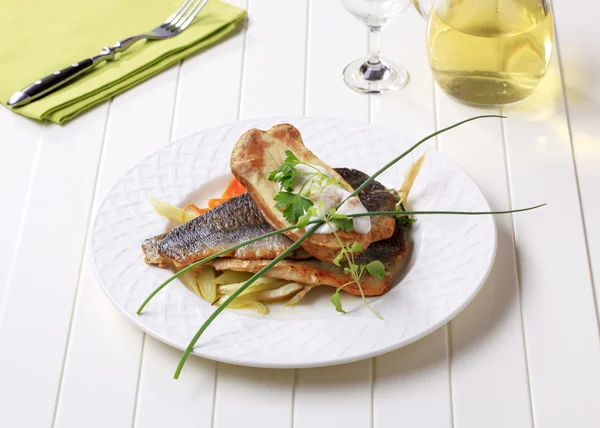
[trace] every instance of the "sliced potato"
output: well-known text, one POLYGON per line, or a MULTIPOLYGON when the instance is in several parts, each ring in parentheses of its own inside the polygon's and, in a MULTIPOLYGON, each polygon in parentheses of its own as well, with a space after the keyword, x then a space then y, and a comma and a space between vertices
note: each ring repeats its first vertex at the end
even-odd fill
POLYGON ((152 206, 157 213, 162 216, 181 223, 182 222, 183 210, 160 200, 157 198, 151 196, 148 198, 152 206))
MULTIPOLYGON (((267 290, 279 287, 283 285, 287 281, 271 278, 261 277, 254 283, 241 293, 241 295, 245 295, 251 293, 267 290)), ((234 284, 221 285, 218 289, 219 293, 226 295, 230 295, 236 291, 245 284, 246 281, 234 284)))
POLYGON ((212 304, 217 298, 217 285, 213 282, 215 278, 215 273, 214 269, 210 266, 204 266, 201 271, 197 273, 197 282, 200 294, 206 300, 212 304))
POLYGON ((425 158, 426 153, 423 153, 416 161, 412 163, 406 171, 404 176, 404 180, 400 188, 397 193, 400 198, 400 202, 405 203, 407 200, 411 189, 420 171, 422 165, 425 158))
MULTIPOLYGON (((241 309, 246 308, 254 310, 262 314, 268 314, 268 308, 263 304, 255 300, 252 300, 237 298, 231 302, 227 307, 231 309, 241 309)), ((215 303, 220 306, 228 297, 228 296, 223 296, 215 303)))
POLYGON ((179 223, 185 223, 197 217, 200 214, 198 214, 192 210, 185 210, 172 205, 160 200, 157 198, 151 196, 148 198, 153 208, 158 214, 162 216, 170 219, 179 223))
POLYGON ((244 272, 233 271, 227 270, 213 280, 214 285, 234 284, 247 281, 252 275, 252 273, 244 272))
POLYGON ((257 300, 261 301, 268 302, 276 301, 294 294, 298 292, 304 288, 304 284, 294 283, 289 283, 275 289, 260 291, 246 295, 245 298, 250 300, 257 300))
POLYGON ((304 288, 297 293, 288 301, 284 303, 283 304, 283 305, 288 306, 293 306, 298 304, 314 286, 304 286, 304 288))
POLYGON ((190 271, 186 271, 188 272, 185 272, 179 277, 186 287, 187 287, 193 292, 198 295, 198 296, 203 297, 199 288, 198 287, 197 282, 197 278, 195 273, 190 271))

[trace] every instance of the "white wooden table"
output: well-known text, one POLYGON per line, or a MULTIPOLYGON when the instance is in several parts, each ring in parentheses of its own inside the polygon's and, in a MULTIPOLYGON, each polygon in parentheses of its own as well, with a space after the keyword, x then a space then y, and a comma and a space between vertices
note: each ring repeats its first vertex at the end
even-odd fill
POLYGON ((452 101, 434 86, 426 58, 425 24, 412 9, 383 33, 383 53, 411 70, 410 84, 398 94, 381 97, 359 95, 346 88, 339 75, 348 62, 367 53, 367 29, 344 10, 338 0, 234 0, 235 4, 248 9, 250 20, 245 31, 100 106, 62 127, 41 125, 0 108, 0 427, 179 427, 298 427, 433 427, 437 428, 600 427, 600 349, 598 319, 600 268, 600 46, 596 19, 600 9, 593 0, 554 0, 559 49, 554 52, 549 73, 535 99, 504 112, 510 119, 475 122, 439 137, 434 144, 467 171, 480 186, 494 208, 522 207, 543 201, 550 205, 534 214, 498 217, 498 250, 494 270, 477 298, 452 322, 417 343, 380 357, 337 367, 300 370, 272 370, 237 367, 191 357, 179 382, 171 378, 181 353, 148 337, 125 320, 103 295, 94 279, 86 247, 95 206, 110 187, 141 158, 172 141, 212 126, 241 119, 287 115, 329 116, 376 123, 417 139, 442 126, 482 112, 452 101))

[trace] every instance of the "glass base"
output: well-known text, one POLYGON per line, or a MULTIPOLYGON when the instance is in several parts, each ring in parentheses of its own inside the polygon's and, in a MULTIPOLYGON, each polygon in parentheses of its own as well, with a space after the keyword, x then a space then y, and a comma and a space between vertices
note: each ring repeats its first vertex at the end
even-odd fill
POLYGON ((346 84, 352 89, 360 93, 379 94, 397 91, 406 85, 409 79, 408 71, 403 67, 394 65, 382 59, 375 63, 372 63, 367 60, 359 59, 349 64, 343 71, 343 77, 346 84))

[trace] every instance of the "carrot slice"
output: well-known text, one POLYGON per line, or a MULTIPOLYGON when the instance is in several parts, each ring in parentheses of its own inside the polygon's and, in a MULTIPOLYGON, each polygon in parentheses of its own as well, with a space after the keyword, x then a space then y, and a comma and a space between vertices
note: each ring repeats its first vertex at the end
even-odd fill
POLYGON ((200 208, 194 204, 188 204, 182 209, 185 210, 191 209, 191 210, 198 214, 202 214, 210 210, 208 209, 210 208, 200 208))
POLYGON ((213 198, 208 201, 208 205, 209 209, 212 209, 220 205, 225 202, 231 198, 213 198))
POLYGON ((195 204, 188 204, 182 209, 181 214, 182 212, 182 217, 181 221, 182 223, 186 223, 189 221, 206 212, 210 209, 206 208, 200 208, 195 205, 195 204))
POLYGON ((199 208, 193 204, 188 204, 183 210, 185 211, 191 209, 196 213, 200 215, 220 205, 229 199, 242 194, 247 191, 241 184, 237 179, 233 178, 228 185, 223 193, 221 198, 213 198, 208 201, 208 208, 199 208))
POLYGON ((222 196, 222 198, 228 199, 242 194, 246 192, 247 191, 237 179, 233 178, 228 185, 224 192, 222 196))

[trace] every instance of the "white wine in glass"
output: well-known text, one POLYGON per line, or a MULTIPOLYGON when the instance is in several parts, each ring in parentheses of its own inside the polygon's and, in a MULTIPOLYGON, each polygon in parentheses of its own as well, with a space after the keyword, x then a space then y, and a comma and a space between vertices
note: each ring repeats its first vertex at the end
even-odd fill
POLYGON ((385 25, 407 9, 411 4, 411 0, 341 0, 344 7, 353 15, 362 21, 370 30, 369 54, 367 58, 355 60, 346 67, 343 72, 344 81, 351 89, 364 93, 383 93, 396 91, 406 85, 409 77, 408 72, 404 67, 394 65, 380 56, 380 40, 381 32, 385 25))

